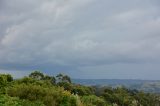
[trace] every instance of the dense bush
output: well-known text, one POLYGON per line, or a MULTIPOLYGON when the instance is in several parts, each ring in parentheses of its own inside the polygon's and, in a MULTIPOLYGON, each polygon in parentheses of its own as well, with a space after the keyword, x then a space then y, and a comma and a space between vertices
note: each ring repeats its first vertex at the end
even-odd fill
POLYGON ((88 96, 83 96, 81 99, 82 103, 86 104, 88 106, 106 106, 106 105, 105 101, 101 98, 94 95, 90 95, 88 96))
POLYGON ((81 96, 87 95, 91 95, 94 94, 94 90, 90 87, 79 85, 74 85, 71 92, 74 94, 77 94, 81 96))
POLYGON ((8 85, 12 80, 13 82, 13 79, 11 75, 7 74, 0 74, 0 93, 3 94, 5 93, 5 90, 8 85))
POLYGON ((115 103, 120 106, 156 106, 158 103, 158 106, 159 106, 160 102, 160 98, 159 101, 156 96, 152 94, 148 94, 143 92, 139 92, 135 90, 129 90, 123 87, 120 88, 120 87, 116 88, 107 88, 105 89, 103 94, 102 95, 108 104, 113 104, 115 103))
MULTIPOLYGON (((76 104, 76 97, 74 100, 74 96, 71 95, 68 91, 64 91, 63 88, 59 87, 46 87, 38 85, 28 84, 19 84, 15 85, 11 86, 13 87, 8 88, 7 93, 9 96, 14 97, 19 97, 21 99, 26 99, 31 101, 35 101, 37 100, 42 101, 45 105, 50 106, 56 106, 63 103, 70 103, 70 101, 75 101, 75 106, 76 104), (65 92, 68 92, 68 95, 66 95, 67 93, 65 92)), ((67 106, 69 106, 68 104, 67 106)))
POLYGON ((59 82, 58 81, 57 86, 63 87, 65 89, 63 90, 72 91, 73 87, 73 85, 69 83, 65 82, 59 82))
POLYGON ((30 102, 32 101, 24 100, 20 99, 16 97, 12 97, 5 95, 0 95, 0 106, 45 106, 42 102, 38 101, 30 102))
POLYGON ((135 90, 130 90, 123 87, 111 88, 113 87, 92 87, 74 84, 72 84, 70 77, 66 75, 60 74, 57 75, 56 78, 53 76, 44 75, 44 74, 38 71, 35 71, 28 76, 20 79, 13 80, 12 76, 7 74, 0 74, 0 106, 160 106, 160 97, 158 94, 154 94, 146 93, 135 90))

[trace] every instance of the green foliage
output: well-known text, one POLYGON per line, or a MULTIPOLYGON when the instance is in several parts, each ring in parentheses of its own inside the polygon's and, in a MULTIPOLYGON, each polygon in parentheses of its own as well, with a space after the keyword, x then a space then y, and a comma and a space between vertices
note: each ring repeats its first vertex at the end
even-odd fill
POLYGON ((95 93, 94 92, 92 88, 90 87, 79 85, 75 85, 72 90, 71 92, 74 94, 77 94, 81 96, 87 95, 91 95, 95 93))
POLYGON ((73 85, 69 83, 65 82, 58 82, 57 85, 64 88, 64 90, 71 91, 73 89, 73 85))
POLYGON ((62 81, 65 82, 71 83, 71 80, 69 76, 65 75, 62 77, 62 81))
POLYGON ((81 98, 82 102, 83 103, 88 106, 106 106, 106 105, 105 101, 101 98, 94 95, 90 95, 88 96, 84 96, 81 98))
POLYGON ((29 77, 34 79, 39 80, 43 79, 44 77, 43 73, 42 73, 39 71, 36 71, 32 72, 29 76, 29 77))
POLYGON ((75 97, 77 96, 72 95, 68 92, 64 92, 62 97, 62 101, 58 104, 61 106, 77 106, 78 105, 77 102, 78 100, 76 99, 79 99, 75 97))
POLYGON ((135 90, 130 90, 123 87, 111 88, 113 87, 92 87, 74 84, 72 84, 70 77, 66 75, 60 74, 57 75, 56 78, 53 76, 44 75, 43 73, 36 71, 29 75, 29 77, 25 77, 20 79, 13 80, 12 76, 7 74, 0 74, 0 106, 160 106, 160 97, 158 94, 154 94, 146 93, 135 90))
POLYGON ((56 77, 58 82, 64 82, 71 83, 71 79, 68 75, 64 75, 60 73, 60 75, 59 73, 56 77))
POLYGON ((138 102, 138 104, 141 104, 145 106, 157 106, 155 105, 160 104, 160 101, 159 96, 157 96, 152 94, 141 92, 139 92, 135 94, 134 97, 138 102))
POLYGON ((24 78, 16 80, 15 79, 12 83, 12 85, 21 84, 26 84, 26 85, 30 84, 44 86, 53 86, 51 82, 47 80, 38 80, 28 77, 24 77, 24 78))
POLYGON ((4 95, 5 91, 5 86, 6 88, 8 84, 12 81, 13 81, 13 77, 11 75, 7 74, 0 74, 0 93, 3 93, 4 95))
POLYGON ((0 74, 0 86, 4 86, 9 82, 13 81, 13 77, 11 75, 7 74, 0 74))
POLYGON ((31 78, 35 80, 42 80, 47 81, 51 83, 53 86, 56 82, 56 80, 54 76, 51 76, 45 75, 42 73, 38 71, 36 71, 32 72, 30 75, 29 73, 29 78, 31 78))
POLYGON ((49 76, 47 75, 43 77, 43 80, 48 81, 52 84, 54 85, 56 82, 56 80, 54 76, 49 76))
POLYGON ((159 99, 155 99, 158 97, 155 97, 155 95, 148 94, 143 92, 139 92, 136 90, 129 90, 123 87, 122 88, 118 87, 119 88, 107 88, 105 89, 103 94, 102 95, 108 104, 112 104, 116 103, 117 105, 124 106, 156 106, 157 104, 160 105, 159 103, 160 101, 159 99))
POLYGON ((16 97, 12 97, 5 95, 0 95, 0 106, 45 106, 42 102, 38 101, 33 102, 26 100, 20 100, 20 99, 16 97))
MULTIPOLYGON (((67 96, 65 92, 62 87, 57 87, 51 86, 53 87, 47 87, 46 85, 46 87, 38 85, 28 84, 19 84, 15 85, 11 86, 13 87, 8 88, 7 93, 9 96, 14 97, 19 97, 21 99, 26 99, 31 101, 35 101, 37 100, 42 101, 45 105, 50 106, 58 106, 60 104, 64 104, 69 103, 74 100, 73 99, 72 95, 69 92, 67 96)), ((66 105, 69 106, 71 105, 66 105)), ((76 101, 75 99, 74 101, 76 101)))

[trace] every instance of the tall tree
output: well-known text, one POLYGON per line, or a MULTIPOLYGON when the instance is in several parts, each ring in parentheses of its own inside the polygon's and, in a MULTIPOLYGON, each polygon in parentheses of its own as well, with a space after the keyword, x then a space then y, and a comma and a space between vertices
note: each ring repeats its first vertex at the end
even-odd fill
POLYGON ((66 75, 62 77, 62 81, 65 82, 71 83, 71 78, 67 75, 66 75))
POLYGON ((57 83, 56 82, 56 80, 54 76, 51 76, 45 75, 43 79, 44 80, 48 80, 53 84, 57 83))
POLYGON ((31 78, 38 80, 42 80, 44 77, 43 73, 42 73, 39 71, 35 71, 33 72, 28 76, 31 78))
POLYGON ((59 73, 56 77, 59 83, 60 82, 64 82, 71 83, 71 79, 68 75, 64 75, 60 73, 60 75, 59 73))

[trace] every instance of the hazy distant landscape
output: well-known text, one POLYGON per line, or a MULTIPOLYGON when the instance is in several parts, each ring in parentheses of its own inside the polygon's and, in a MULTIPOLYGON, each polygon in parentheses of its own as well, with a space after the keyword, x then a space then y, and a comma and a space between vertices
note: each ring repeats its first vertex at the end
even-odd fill
POLYGON ((73 79, 73 81, 72 79, 73 83, 82 84, 82 85, 97 86, 111 86, 113 87, 124 86, 130 89, 136 89, 136 90, 148 92, 153 93, 160 93, 160 80, 138 80, 132 79, 134 80, 130 79, 73 79))

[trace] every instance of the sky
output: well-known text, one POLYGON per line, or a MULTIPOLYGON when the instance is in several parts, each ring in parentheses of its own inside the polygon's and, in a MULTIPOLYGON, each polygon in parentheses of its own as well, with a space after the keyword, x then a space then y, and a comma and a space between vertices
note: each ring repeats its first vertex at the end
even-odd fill
POLYGON ((38 70, 50 75, 55 75, 58 73, 64 73, 71 76, 72 78, 91 79, 139 79, 160 80, 160 4, 160 0, 0 0, 0 73, 9 73, 16 77, 21 77, 29 73, 34 70, 38 70))

